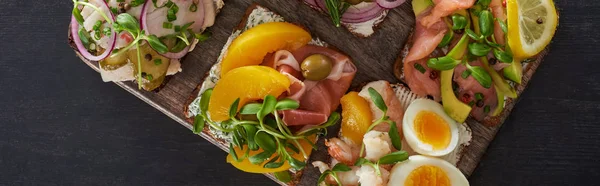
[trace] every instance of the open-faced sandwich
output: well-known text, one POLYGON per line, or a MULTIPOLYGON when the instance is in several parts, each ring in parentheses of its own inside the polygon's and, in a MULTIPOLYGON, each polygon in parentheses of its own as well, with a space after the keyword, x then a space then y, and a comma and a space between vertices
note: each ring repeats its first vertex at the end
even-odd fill
POLYGON ((328 14, 332 20, 333 24, 338 27, 342 25, 348 29, 352 33, 357 36, 364 37, 368 37, 374 33, 376 28, 387 16, 389 10, 398 7, 406 1, 404 0, 301 0, 318 11, 328 14))
POLYGON ((86 0, 74 0, 69 38, 71 45, 84 60, 98 62, 99 70, 104 82, 134 81, 138 83, 139 87, 149 91, 159 88, 166 81, 166 76, 175 74, 181 71, 180 59, 193 49, 197 42, 207 39, 211 35, 205 29, 213 25, 216 14, 224 5, 222 0, 86 0))
POLYGON ((349 88, 357 70, 350 58, 330 47, 324 42, 312 37, 310 33, 301 26, 286 22, 282 17, 260 6, 254 5, 249 8, 245 17, 226 43, 219 58, 198 90, 198 94, 187 109, 187 116, 194 118, 194 132, 199 133, 204 131, 212 138, 229 147, 228 163, 245 172, 258 173, 272 173, 283 182, 297 182, 301 171, 306 166, 306 162, 313 149, 317 134, 325 131, 327 127, 337 123, 340 117, 335 111, 340 104, 339 100, 349 88), (295 174, 291 178, 288 170, 292 170, 295 174))
POLYGON ((543 51, 552 39, 558 23, 558 16, 552 0, 467 0, 463 1, 449 0, 414 0, 412 3, 416 18, 416 25, 412 36, 407 43, 402 55, 396 63, 395 74, 407 84, 412 92, 421 96, 428 96, 434 100, 443 102, 444 109, 449 116, 460 123, 464 122, 469 115, 484 124, 493 125, 500 123, 500 116, 507 116, 506 102, 517 97, 524 87, 523 72, 528 70, 528 62, 535 61, 536 55, 543 51))
POLYGON ((325 143, 332 158, 329 163, 318 161, 312 162, 313 166, 318 167, 322 173, 318 183, 326 185, 360 185, 364 186, 377 185, 403 185, 407 186, 428 185, 444 185, 465 186, 469 184, 466 178, 456 166, 465 147, 469 145, 471 138, 471 129, 465 124, 457 123, 445 113, 442 105, 432 100, 421 97, 411 92, 401 84, 391 85, 385 81, 375 81, 364 86, 360 92, 350 92, 341 98, 342 116, 341 129, 337 138, 327 139, 325 143))

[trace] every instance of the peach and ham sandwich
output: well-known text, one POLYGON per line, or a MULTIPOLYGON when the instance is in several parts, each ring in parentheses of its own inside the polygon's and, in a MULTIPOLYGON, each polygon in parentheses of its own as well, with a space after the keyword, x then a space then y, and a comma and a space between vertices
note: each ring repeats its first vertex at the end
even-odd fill
POLYGON ((218 60, 197 90, 197 96, 193 97, 185 113, 193 124, 193 130, 197 133, 204 131, 207 136, 229 150, 227 162, 244 172, 269 174, 283 183, 298 184, 302 172, 311 153, 316 147, 317 134, 325 132, 327 127, 338 123, 341 114, 334 112, 340 104, 340 99, 349 88, 357 70, 351 59, 319 39, 314 37, 304 28, 292 23, 285 22, 283 17, 261 6, 253 5, 248 10, 245 17, 226 43, 218 60))

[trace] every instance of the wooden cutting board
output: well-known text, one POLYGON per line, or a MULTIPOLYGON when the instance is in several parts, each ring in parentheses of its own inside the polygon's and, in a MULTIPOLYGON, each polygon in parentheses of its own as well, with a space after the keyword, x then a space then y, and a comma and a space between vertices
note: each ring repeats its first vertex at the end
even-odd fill
MULTIPOLYGON (((211 38, 197 46, 195 50, 182 59, 182 72, 171 77, 165 86, 158 92, 148 92, 138 89, 137 85, 131 82, 120 82, 116 84, 154 107, 181 124, 191 130, 192 124, 185 119, 184 111, 190 98, 211 67, 216 61, 221 50, 234 29, 243 17, 248 7, 255 3, 267 8, 283 16, 287 21, 303 25, 315 36, 323 40, 351 57, 359 70, 352 84, 355 88, 364 83, 376 80, 385 80, 395 83, 401 83, 393 74, 393 67, 413 28, 415 20, 410 1, 390 11, 387 17, 379 26, 375 34, 368 38, 359 38, 353 35, 344 28, 335 28, 327 15, 320 13, 306 5, 299 0, 227 0, 224 7, 217 16, 215 25, 208 29, 213 34, 211 38)), ((508 100, 504 113, 498 119, 500 124, 493 126, 486 126, 472 119, 466 120, 473 132, 473 138, 470 145, 466 149, 462 158, 458 164, 458 168, 468 176, 473 172, 492 139, 518 100, 508 100)), ((547 51, 546 49, 524 69, 523 83, 517 87, 517 91, 520 96, 547 51)), ((311 166, 307 166, 298 185, 315 185, 320 173, 311 166)), ((328 156, 322 140, 319 141, 319 150, 311 154, 311 160, 326 160, 328 156)), ((200 135, 223 150, 227 150, 227 147, 204 134, 200 135)), ((78 54, 83 61, 95 70, 99 71, 97 62, 87 61, 78 54)), ((337 134, 337 129, 333 129, 328 133, 332 135, 337 134)), ((271 175, 267 176, 276 181, 271 175)))

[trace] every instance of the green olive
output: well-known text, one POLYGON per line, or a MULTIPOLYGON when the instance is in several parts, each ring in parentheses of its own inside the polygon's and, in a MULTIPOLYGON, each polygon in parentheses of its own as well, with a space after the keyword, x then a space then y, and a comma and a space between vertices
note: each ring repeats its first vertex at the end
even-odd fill
POLYGON ((350 3, 348 4, 354 5, 358 4, 364 1, 365 0, 345 0, 345 2, 350 3))
POLYGON ((327 78, 332 70, 333 66, 333 61, 330 57, 320 54, 314 54, 309 56, 305 59, 303 61, 301 64, 301 68, 303 76, 308 80, 317 81, 327 78))
MULTIPOLYGON (((168 68, 170 64, 170 59, 162 56, 152 49, 148 44, 140 45, 140 57, 141 61, 139 64, 141 64, 142 76, 143 79, 142 88, 149 91, 153 90, 161 86, 165 78, 168 68)), ((131 62, 133 63, 135 76, 137 77, 138 72, 138 58, 136 48, 128 51, 128 56, 131 62)))

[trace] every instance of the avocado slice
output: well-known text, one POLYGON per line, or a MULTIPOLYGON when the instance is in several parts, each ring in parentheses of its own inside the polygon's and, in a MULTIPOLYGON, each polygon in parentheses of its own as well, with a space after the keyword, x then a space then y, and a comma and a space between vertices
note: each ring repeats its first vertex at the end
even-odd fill
POLYGON ((429 7, 434 5, 432 1, 430 0, 413 0, 412 3, 413 10, 416 18, 417 15, 418 17, 418 15, 429 7))
POLYGON ((518 84, 521 84, 522 82, 523 72, 521 60, 517 60, 515 59, 510 66, 507 67, 503 69, 503 73, 506 78, 518 84))
POLYGON ((497 106, 492 113, 492 116, 497 116, 502 113, 503 109, 504 111, 505 98, 504 100, 505 95, 504 94, 498 87, 499 86, 494 86, 495 90, 496 88, 496 93, 498 101, 498 105, 497 106))
MULTIPOLYGON (((445 111, 448 115, 459 123, 463 123, 469 115, 472 108, 468 105, 460 101, 456 96, 452 88, 452 81, 454 69, 442 71, 440 76, 442 100, 442 104, 445 111)), ((465 53, 467 49, 469 38, 465 33, 457 44, 447 55, 455 59, 461 59, 465 53)))

